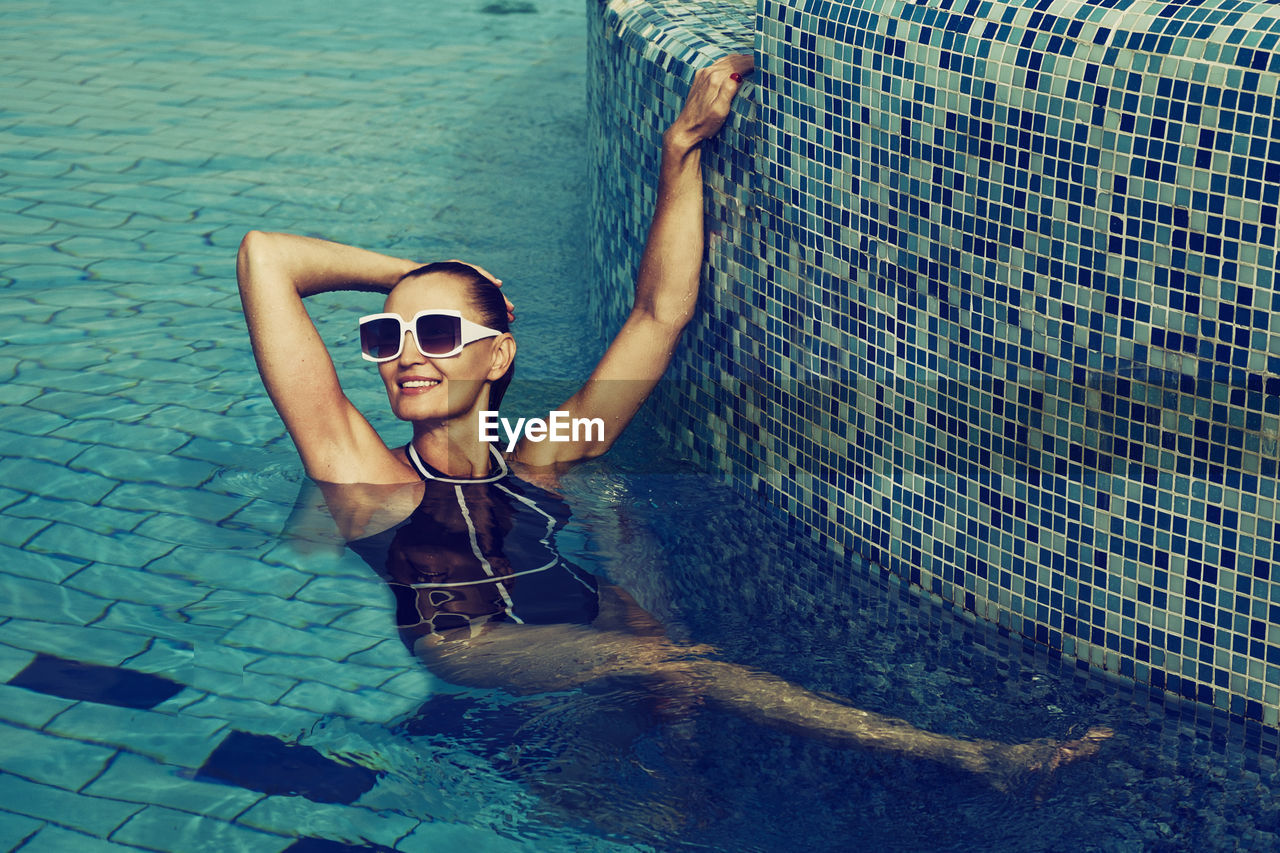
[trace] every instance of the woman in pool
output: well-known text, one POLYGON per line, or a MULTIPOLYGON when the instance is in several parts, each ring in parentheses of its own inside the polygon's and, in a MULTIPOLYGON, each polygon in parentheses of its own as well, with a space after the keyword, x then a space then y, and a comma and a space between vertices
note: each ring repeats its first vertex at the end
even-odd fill
POLYGON ((750 56, 728 56, 697 72, 681 114, 664 134, 658 198, 629 317, 582 388, 557 408, 573 419, 598 419, 604 428, 566 441, 519 441, 506 458, 480 437, 482 413, 495 410, 512 372, 516 348, 499 282, 479 267, 452 261, 428 266, 322 240, 253 231, 244 238, 237 261, 240 290, 253 348, 265 386, 346 540, 392 583, 402 632, 433 672, 455 683, 525 694, 561 690, 607 679, 648 679, 687 704, 708 701, 763 722, 839 743, 899 751, 1004 779, 1019 770, 1058 763, 1093 749, 1101 731, 1067 744, 964 741, 918 730, 904 722, 836 703, 767 673, 711 657, 711 648, 674 642, 628 595, 567 564, 554 550, 554 533, 566 515, 560 500, 532 482, 553 483, 555 467, 602 454, 616 440, 662 375, 695 305, 703 254, 703 190, 699 146, 722 127, 743 76, 754 70, 750 56), (388 293, 382 313, 361 319, 363 356, 377 362, 394 414, 414 427, 410 444, 389 448, 342 392, 328 353, 303 305, 304 297, 341 288, 388 293))

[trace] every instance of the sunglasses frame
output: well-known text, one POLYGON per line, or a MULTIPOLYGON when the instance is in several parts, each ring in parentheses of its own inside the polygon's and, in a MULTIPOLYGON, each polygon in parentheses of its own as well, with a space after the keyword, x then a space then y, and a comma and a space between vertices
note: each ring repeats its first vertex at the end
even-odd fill
POLYGON ((407 322, 402 315, 394 313, 384 313, 365 315, 359 319, 359 326, 363 327, 367 322, 384 319, 396 321, 400 325, 399 338, 399 345, 394 355, 378 359, 364 351, 363 341, 360 348, 363 359, 376 363, 383 363, 397 359, 402 355, 406 332, 410 333, 418 352, 425 358, 448 358, 460 354, 465 346, 476 341, 501 335, 501 331, 482 326, 463 317, 460 311, 445 309, 425 309, 416 313, 407 322), (430 315, 446 316, 460 321, 459 342, 452 349, 444 353, 428 353, 422 347, 416 332, 416 324, 421 317, 430 315))

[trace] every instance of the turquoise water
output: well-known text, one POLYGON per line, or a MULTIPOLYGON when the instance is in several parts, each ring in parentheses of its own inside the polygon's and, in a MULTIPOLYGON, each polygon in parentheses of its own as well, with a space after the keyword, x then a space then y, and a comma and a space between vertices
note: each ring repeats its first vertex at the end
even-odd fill
MULTIPOLYGON (((441 850, 790 849, 1193 850, 1272 846, 1277 832, 1275 734, 1126 692, 976 627, 804 547, 787 527, 661 455, 662 442, 642 425, 611 462, 581 467, 563 484, 577 514, 562 542, 579 562, 624 584, 679 637, 717 645, 724 655, 930 730, 967 738, 1065 737, 1101 722, 1118 730, 1099 755, 1008 793, 930 763, 829 747, 704 709, 676 721, 654 719, 642 690, 588 691, 516 702, 493 692, 461 691, 434 678, 407 655, 394 633, 390 595, 356 557, 280 538, 302 483, 296 457, 258 383, 235 296, 234 249, 248 227, 311 233, 422 258, 466 257, 502 275, 517 306, 522 368, 512 402, 531 406, 590 366, 599 344, 581 340, 585 166, 582 6, 578 2, 257 4, 7 4, 0 8, 4 101, 0 108, 0 405, 0 850, 219 850, 354 849, 441 850), (109 668, 77 671, 82 692, 106 672, 151 673, 178 691, 145 709, 30 687, 33 668, 53 658, 109 668), (349 779, 359 794, 271 786, 252 759, 214 761, 236 737, 310 748, 283 754, 315 785, 349 779), (545 757, 573 748, 592 758, 593 773, 574 780, 543 772, 545 757)), ((382 388, 353 350, 353 320, 370 298, 348 294, 311 301, 312 314, 338 353, 345 388, 369 414, 382 412, 382 388)))
MULTIPOLYGON (((164 675, 187 686, 178 695, 146 712, 0 686, 0 849, 132 848, 280 850, 300 835, 426 849, 466 837, 498 845, 485 820, 506 821, 515 792, 480 808, 422 805, 439 794, 384 784, 358 807, 319 804, 189 779, 232 728, 293 739, 338 728, 378 728, 420 704, 431 683, 395 640, 380 583, 341 559, 291 556, 276 539, 299 488, 297 459, 257 381, 235 295, 234 248, 249 227, 312 233, 426 259, 460 256, 503 275, 519 306, 525 364, 580 373, 587 349, 571 337, 579 322, 584 139, 583 16, 579 3, 540 0, 532 12, 510 4, 392 3, 7 3, 0 7, 0 333, 0 512, 0 682, 16 677, 39 654, 164 675)), ((348 340, 367 298, 341 296, 310 306, 331 341, 348 340)), ((375 414, 384 404, 366 366, 350 348, 339 369, 353 396, 375 414)), ((333 751, 360 748, 354 735, 333 751)))

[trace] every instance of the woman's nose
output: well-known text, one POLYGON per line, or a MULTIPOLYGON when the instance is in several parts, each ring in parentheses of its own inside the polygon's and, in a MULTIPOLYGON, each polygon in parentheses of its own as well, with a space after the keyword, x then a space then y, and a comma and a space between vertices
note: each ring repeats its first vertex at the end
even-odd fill
POLYGON ((402 343, 400 358, 400 362, 404 364, 417 364, 426 360, 418 348, 416 339, 412 330, 406 330, 404 333, 405 338, 402 343))

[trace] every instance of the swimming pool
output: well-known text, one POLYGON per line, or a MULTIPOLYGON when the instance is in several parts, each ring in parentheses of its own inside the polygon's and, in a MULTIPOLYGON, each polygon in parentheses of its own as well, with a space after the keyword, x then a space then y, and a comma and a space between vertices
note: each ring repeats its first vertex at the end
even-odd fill
MULTIPOLYGON (((358 559, 281 540, 301 480, 293 450, 258 385, 234 294, 233 250, 247 227, 318 233, 388 250, 473 258, 507 278, 522 338, 521 406, 592 360, 579 338, 584 217, 583 13, 577 1, 532 3, 330 4, 322 15, 300 4, 164 4, 8 4, 0 12, 6 97, 0 116, 2 254, 0 528, 0 849, 44 850, 649 849, 767 850, 822 845, 878 849, 1102 849, 1266 847, 1275 840, 1275 742, 1201 710, 1144 699, 913 599, 875 574, 839 571, 781 523, 674 461, 653 465, 662 448, 642 429, 610 463, 581 467, 565 484, 577 516, 563 543, 579 561, 624 582, 680 636, 720 645, 724 654, 943 733, 1021 741, 1106 722, 1119 733, 1096 759, 1064 768, 1037 797, 1003 792, 927 763, 834 749, 707 711, 653 726, 639 698, 607 693, 539 697, 537 706, 444 685, 411 660, 395 636, 389 595, 358 559), (596 776, 573 780, 537 776, 539 761, 590 735, 596 776)), ((344 295, 313 303, 330 341, 349 341, 360 299, 344 295)), ((339 368, 350 394, 369 412, 381 412, 382 393, 358 358, 339 368)))

